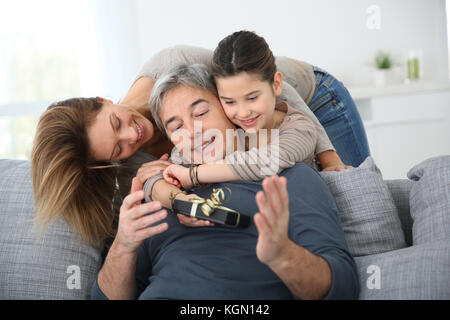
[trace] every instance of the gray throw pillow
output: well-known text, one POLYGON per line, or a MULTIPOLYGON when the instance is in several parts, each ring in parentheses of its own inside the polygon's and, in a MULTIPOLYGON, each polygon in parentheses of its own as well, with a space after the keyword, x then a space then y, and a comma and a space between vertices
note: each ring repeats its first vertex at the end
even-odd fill
POLYGON ((96 277, 101 264, 101 251, 84 245, 75 240, 71 231, 66 223, 62 219, 51 226, 42 238, 38 239, 38 233, 31 232, 32 220, 35 215, 30 173, 30 163, 26 161, 0 160, 0 300, 33 299, 44 299, 48 300, 65 299, 89 299, 91 287, 96 277))
POLYGON ((354 256, 363 256, 385 252, 406 247, 405 239, 398 213, 391 194, 382 177, 381 173, 375 164, 373 158, 369 157, 358 167, 339 172, 321 172, 320 174, 328 185, 335 198, 339 211, 339 215, 350 252, 354 256))
POLYGON ((408 178, 415 181, 410 194, 410 210, 413 221, 413 245, 421 244, 436 240, 446 239, 450 239, 450 156, 441 156, 429 159, 413 167, 408 173, 408 178))

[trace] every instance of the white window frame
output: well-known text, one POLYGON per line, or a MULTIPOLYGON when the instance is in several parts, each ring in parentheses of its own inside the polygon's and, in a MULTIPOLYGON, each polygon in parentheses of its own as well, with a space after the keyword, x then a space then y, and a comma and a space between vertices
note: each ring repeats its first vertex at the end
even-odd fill
POLYGON ((4 104, 0 104, 0 117, 13 117, 34 116, 40 116, 47 108, 53 102, 49 101, 32 101, 34 102, 16 103, 4 104))

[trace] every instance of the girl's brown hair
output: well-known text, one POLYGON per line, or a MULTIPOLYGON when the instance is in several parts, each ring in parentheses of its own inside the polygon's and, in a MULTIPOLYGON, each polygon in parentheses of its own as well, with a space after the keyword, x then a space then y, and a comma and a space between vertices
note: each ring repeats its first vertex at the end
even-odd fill
POLYGON ((34 140, 31 161, 31 172, 36 214, 35 227, 40 224, 42 233, 49 225, 62 217, 83 242, 96 246, 104 244, 105 240, 114 235, 114 215, 113 200, 116 189, 116 172, 114 164, 104 163, 95 163, 90 156, 87 129, 93 122, 103 106, 101 98, 77 98, 56 103, 50 106, 40 119, 34 140))
POLYGON ((243 72, 258 74, 263 81, 268 81, 272 84, 274 80, 274 76, 277 71, 274 55, 273 54, 264 38, 260 37, 256 33, 248 31, 239 31, 228 36, 221 41, 214 52, 212 64, 212 73, 214 77, 224 77, 233 76, 243 72))

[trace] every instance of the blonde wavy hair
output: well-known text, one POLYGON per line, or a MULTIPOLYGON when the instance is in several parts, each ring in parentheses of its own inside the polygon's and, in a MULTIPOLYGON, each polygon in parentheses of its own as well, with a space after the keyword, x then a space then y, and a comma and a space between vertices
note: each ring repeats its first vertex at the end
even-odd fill
POLYGON ((114 236, 116 230, 114 220, 116 211, 114 198, 116 193, 116 163, 96 163, 90 156, 87 129, 93 122, 103 106, 102 99, 98 98, 75 98, 52 104, 41 117, 38 124, 32 151, 31 164, 31 172, 36 214, 34 228, 41 227, 41 236, 50 224, 62 217, 82 242, 95 246, 103 246, 106 240, 114 236))

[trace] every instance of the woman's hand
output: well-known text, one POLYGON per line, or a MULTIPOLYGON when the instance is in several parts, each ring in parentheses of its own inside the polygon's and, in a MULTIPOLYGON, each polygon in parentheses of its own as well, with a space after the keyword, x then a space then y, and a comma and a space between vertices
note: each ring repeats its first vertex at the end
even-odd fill
POLYGON ((134 253, 142 244, 144 240, 167 230, 168 228, 168 223, 163 223, 150 227, 148 227, 166 218, 167 216, 167 211, 163 210, 160 202, 150 202, 143 204, 141 202, 144 197, 144 193, 142 190, 142 184, 137 178, 133 178, 131 190, 130 194, 125 198, 120 209, 118 231, 114 243, 118 246, 125 252, 134 253), (159 211, 150 215, 147 215, 149 212, 159 211))
MULTIPOLYGON (((216 225, 213 222, 205 220, 194 218, 196 217, 189 217, 181 214, 177 214, 180 223, 188 227, 199 227, 212 226, 216 225)), ((201 197, 200 197, 195 194, 190 194, 186 195, 184 194, 180 194, 176 196, 177 200, 188 201, 191 199, 201 199, 201 197)))
POLYGON ((164 178, 167 182, 176 186, 179 188, 183 187, 185 189, 189 189, 193 187, 193 185, 190 176, 190 169, 182 166, 180 165, 172 164, 165 169, 163 173, 164 178))
POLYGON ((320 162, 322 166, 322 171, 343 171, 343 170, 352 168, 352 166, 348 166, 343 163, 339 156, 335 151, 331 150, 327 151, 325 151, 317 155, 317 157, 320 162))
POLYGON ((352 166, 348 166, 342 163, 336 163, 338 164, 333 164, 328 166, 328 167, 322 169, 322 171, 337 171, 339 172, 344 170, 353 168, 352 166))
POLYGON ((168 161, 169 156, 168 154, 164 154, 159 160, 157 160, 143 164, 137 172, 136 176, 140 181, 143 184, 149 179, 156 175, 157 174, 163 172, 168 166, 172 165, 172 162, 168 161))

